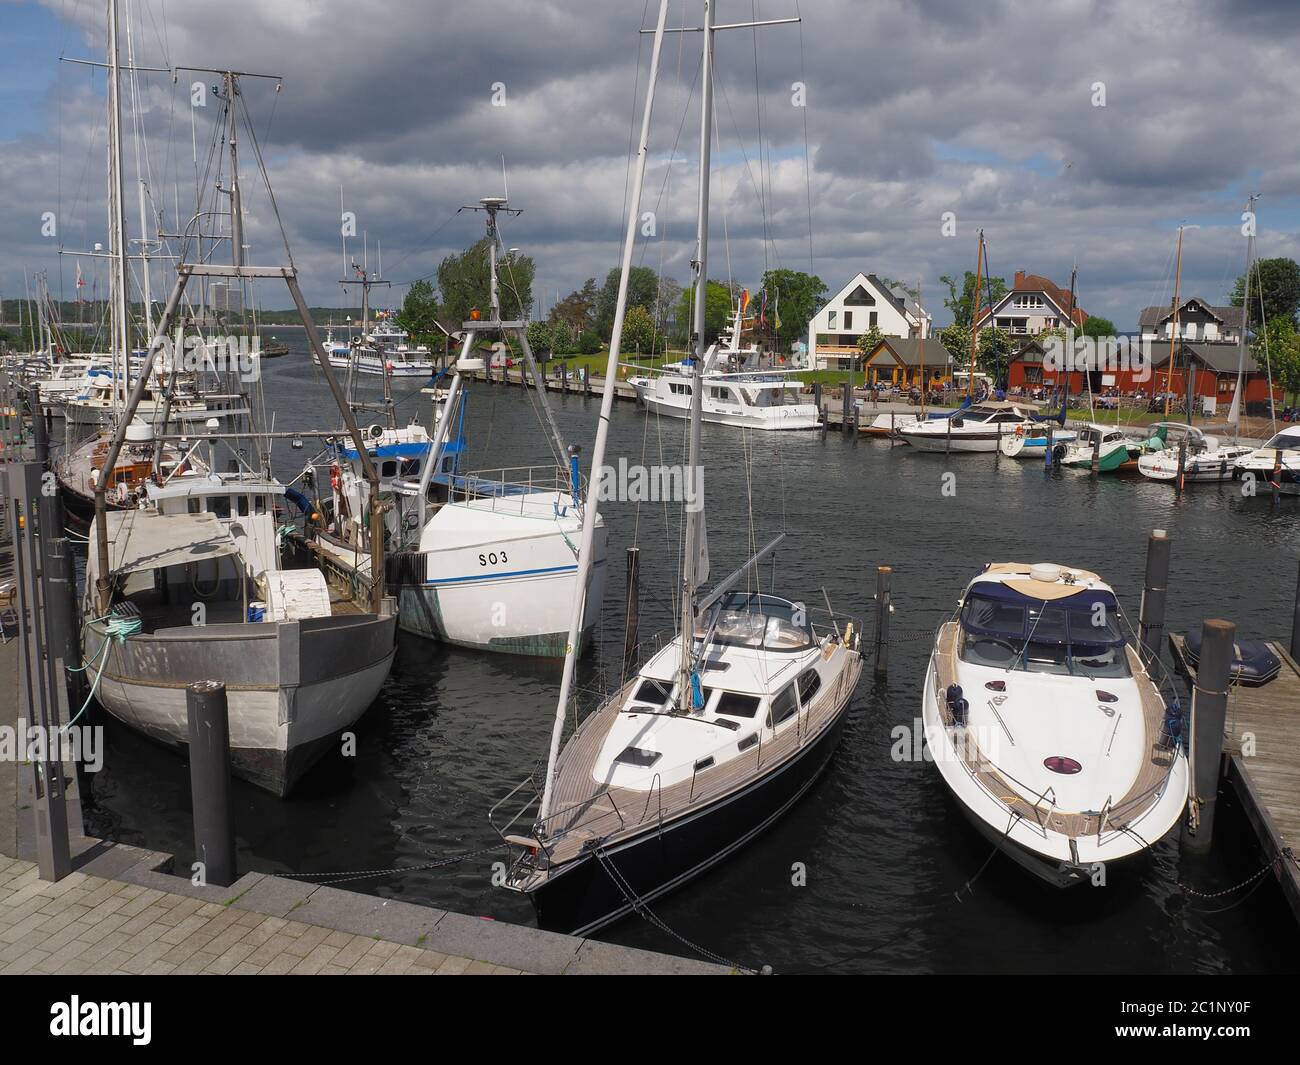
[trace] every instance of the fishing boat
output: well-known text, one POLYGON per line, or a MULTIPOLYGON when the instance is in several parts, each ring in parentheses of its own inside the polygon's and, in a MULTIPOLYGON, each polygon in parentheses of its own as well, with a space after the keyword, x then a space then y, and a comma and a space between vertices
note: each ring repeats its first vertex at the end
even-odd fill
MULTIPOLYGON (((577 542, 590 501, 585 480, 579 473, 578 447, 568 445, 560 434, 526 334, 526 321, 502 321, 497 277, 497 213, 512 210, 503 197, 486 197, 473 209, 485 212, 489 239, 490 317, 465 322, 460 355, 452 369, 428 454, 415 471, 392 481, 392 504, 400 515, 400 549, 390 561, 386 580, 399 601, 402 631, 471 649, 561 659, 568 648, 568 614, 577 589, 577 542), (544 428, 548 434, 555 464, 464 472, 450 460, 458 454, 467 378, 484 370, 485 363, 474 351, 484 334, 509 337, 518 344, 533 378, 544 428)), ((600 521, 595 542, 596 576, 586 587, 586 623, 573 646, 581 653, 597 620, 604 593, 605 529, 600 521)))
POLYGON ((929 452, 995 452, 1003 438, 1015 435, 1017 428, 1027 432, 1033 425, 1027 409, 1008 401, 987 401, 973 404, 956 411, 946 417, 929 419, 904 426, 898 431, 899 437, 919 450, 929 452))
POLYGON ((1226 445, 1214 436, 1206 435, 1202 429, 1185 423, 1162 422, 1153 424, 1152 429, 1164 429, 1164 446, 1158 450, 1149 451, 1138 457, 1138 470, 1146 479, 1169 483, 1215 483, 1233 479, 1237 460, 1251 453, 1252 447, 1238 444, 1226 445))
POLYGON ((408 333, 396 325, 387 316, 382 318, 349 342, 334 341, 332 335, 326 340, 331 365, 342 368, 349 368, 359 373, 405 378, 431 377, 434 372, 432 357, 428 346, 411 344, 408 333))
MULTIPOLYGON (((222 118, 214 137, 229 152, 229 187, 208 189, 210 197, 228 197, 232 263, 178 261, 174 284, 155 328, 149 322, 147 351, 128 393, 124 390, 99 468, 115 472, 94 478, 94 514, 89 536, 84 599, 84 656, 93 694, 111 715, 151 737, 178 748, 188 743, 186 687, 200 680, 226 681, 233 771, 281 797, 368 708, 386 679, 396 648, 396 605, 372 582, 368 599, 333 600, 320 569, 290 569, 281 553, 285 498, 303 500, 271 475, 271 436, 254 423, 249 404, 230 410, 230 425, 213 417, 198 435, 190 427, 170 432, 173 411, 163 402, 154 439, 151 424, 137 417, 192 277, 247 283, 258 277, 281 277, 295 300, 319 367, 339 406, 348 434, 358 448, 363 440, 327 362, 292 266, 246 266, 240 176, 236 162, 239 101, 247 98, 244 82, 260 75, 226 72, 221 75, 222 118), (110 510, 108 496, 123 456, 141 459, 129 509, 110 510), (186 459, 167 471, 158 460, 163 434, 186 446, 186 459), (203 469, 188 460, 203 453, 203 469)), ((115 363, 124 368, 131 334, 125 226, 119 211, 112 226, 115 363)), ((120 204, 121 159, 117 4, 110 0, 108 12, 110 189, 120 204)), ((382 572, 383 537, 368 540, 373 572, 382 572)), ((370 463, 370 511, 379 513, 378 480, 370 463)), ((271 189, 261 152, 255 142, 259 174, 271 189)))
MULTIPOLYGON (((703 356, 702 388, 703 420, 708 423, 765 430, 789 430, 812 429, 820 427, 820 412, 815 404, 801 401, 802 382, 774 369, 760 370, 761 357, 756 345, 742 350, 743 306, 738 300, 727 325, 716 343, 708 347, 703 356)), ((630 377, 627 382, 635 389, 638 401, 650 412, 676 418, 689 419, 696 379, 690 359, 630 377)))
MULTIPOLYGON (((803 796, 826 767, 836 747, 861 666, 856 623, 829 615, 816 623, 800 603, 758 589, 759 564, 782 542, 779 536, 705 594, 709 563, 703 503, 685 508, 679 626, 671 639, 578 725, 561 749, 577 657, 567 654, 544 778, 526 780, 494 807, 489 818, 514 851, 504 886, 531 899, 541 926, 586 935, 644 906, 717 864, 762 832, 803 796)), ((694 334, 697 339, 688 447, 691 469, 702 463, 704 332, 714 5, 705 3, 699 199, 695 268, 694 334)), ((651 109, 668 3, 661 0, 623 254, 608 373, 615 373, 648 145, 651 109)), ((591 577, 597 514, 594 500, 584 516, 579 587, 591 577)), ((603 398, 593 462, 603 464, 614 391, 603 398)), ((572 604, 570 644, 585 620, 581 595, 572 604)))
POLYGON ((1300 425, 1290 425, 1277 433, 1260 448, 1253 450, 1237 459, 1233 468, 1233 477, 1238 480, 1249 478, 1268 487, 1268 491, 1291 495, 1300 494, 1300 425))
POLYGON ((1137 650, 1123 635, 1124 618, 1113 590, 1093 572, 1050 564, 991 563, 968 584, 954 618, 940 627, 926 673, 921 705, 926 741, 947 790, 977 829, 1017 864, 1058 887, 1091 882, 1097 869, 1150 850, 1178 823, 1188 799, 1188 760, 1183 746, 1184 724, 1177 701, 1167 705, 1137 650))

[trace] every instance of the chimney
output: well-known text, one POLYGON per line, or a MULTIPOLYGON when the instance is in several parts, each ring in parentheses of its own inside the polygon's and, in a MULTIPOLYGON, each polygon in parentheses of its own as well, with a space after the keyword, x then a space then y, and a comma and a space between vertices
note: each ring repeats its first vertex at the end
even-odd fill
POLYGON ((1013 288, 1018 289, 1025 287, 1026 271, 1022 269, 1015 272, 1013 288))

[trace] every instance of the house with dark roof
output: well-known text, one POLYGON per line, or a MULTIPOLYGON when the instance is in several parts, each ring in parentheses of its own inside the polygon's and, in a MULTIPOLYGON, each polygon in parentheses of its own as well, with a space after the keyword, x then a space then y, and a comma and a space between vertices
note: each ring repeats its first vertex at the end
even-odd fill
MULTIPOLYGON (((1234 344, 1240 339, 1244 308, 1228 306, 1213 306, 1195 295, 1182 303, 1178 310, 1177 319, 1178 339, 1194 342, 1217 342, 1234 344)), ((1173 339, 1174 321, 1173 306, 1162 307, 1152 306, 1142 309, 1139 318, 1139 328, 1142 339, 1167 340, 1173 339)))
POLYGON ((905 388, 925 386, 930 389, 943 387, 951 380, 954 369, 954 357, 938 339, 913 337, 904 338, 885 337, 867 354, 864 365, 867 384, 892 385, 905 388))
POLYGON ((918 302, 905 294, 892 291, 877 275, 859 272, 810 319, 808 330, 808 367, 815 369, 848 369, 859 356, 858 339, 874 326, 888 337, 906 338, 929 334, 931 318, 918 302))
POLYGON ((978 329, 982 330, 992 325, 1016 337, 1035 337, 1047 329, 1066 328, 1073 322, 1076 327, 1081 326, 1088 316, 1083 310, 1076 306, 1070 292, 1057 285, 1048 278, 1018 270, 1015 275, 1012 287, 991 307, 981 305, 977 320, 978 329))

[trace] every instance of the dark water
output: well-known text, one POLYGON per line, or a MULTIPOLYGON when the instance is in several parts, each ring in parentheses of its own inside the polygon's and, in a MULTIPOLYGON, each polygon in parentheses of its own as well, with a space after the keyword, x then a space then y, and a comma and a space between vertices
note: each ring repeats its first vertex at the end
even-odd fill
MULTIPOLYGON (((839 610, 868 614, 877 564, 894 566, 895 633, 888 683, 864 673, 838 755, 821 783, 773 829, 721 867, 654 906, 671 928, 729 958, 779 970, 1086 972, 1295 971, 1300 937, 1271 877, 1221 899, 1198 902, 1176 885, 1214 892, 1246 880, 1262 863, 1242 813, 1225 799, 1210 857, 1182 854, 1175 835, 1137 866, 1111 869, 1109 887, 1057 892, 998 857, 967 825, 928 764, 891 760, 892 728, 914 722, 932 629, 953 607, 967 579, 988 560, 1055 561, 1097 570, 1136 617, 1148 531, 1163 526, 1175 538, 1168 627, 1182 631, 1211 615, 1233 619, 1243 637, 1282 637, 1289 626, 1300 524, 1300 505, 1241 499, 1231 488, 1197 486, 1179 500, 1169 487, 1131 479, 1099 479, 986 456, 925 455, 879 442, 812 433, 752 438, 705 426, 709 537, 715 577, 743 561, 747 539, 788 532, 775 569, 779 594, 820 605, 823 585, 839 610), (941 494, 942 475, 956 473, 955 497, 941 494), (806 886, 793 886, 796 862, 806 869, 806 886)), ((557 665, 459 651, 404 636, 391 679, 358 730, 359 755, 325 761, 286 802, 235 782, 241 868, 283 872, 360 871, 415 866, 496 842, 485 813, 545 753, 559 673, 557 665)), ((111 725, 105 768, 94 780, 91 832, 192 857, 188 780, 182 759, 111 725)), ((623 549, 636 539, 642 549, 643 634, 671 628, 668 594, 676 573, 676 520, 657 505, 610 504, 605 509, 612 559, 600 645, 584 665, 584 682, 597 684, 602 666, 617 672, 622 645, 623 549)), ((492 853, 456 866, 342 881, 341 886, 516 922, 532 922, 528 903, 490 886, 492 853)), ((547 451, 530 393, 476 384, 466 420, 474 467, 541 463, 547 451)), ((266 364, 266 395, 278 429, 321 424, 330 410, 325 386, 299 352, 301 333, 282 329, 295 353, 266 364)), ((637 462, 675 462, 680 457, 684 423, 649 419, 629 404, 617 404, 610 453, 637 462)), ((590 451, 598 400, 553 397, 563 432, 590 451)), ((603 934, 617 942, 686 954, 676 940, 634 917, 603 934)), ((282 475, 298 472, 306 452, 277 451, 282 475)), ((398 408, 428 417, 428 398, 415 395, 398 408)))

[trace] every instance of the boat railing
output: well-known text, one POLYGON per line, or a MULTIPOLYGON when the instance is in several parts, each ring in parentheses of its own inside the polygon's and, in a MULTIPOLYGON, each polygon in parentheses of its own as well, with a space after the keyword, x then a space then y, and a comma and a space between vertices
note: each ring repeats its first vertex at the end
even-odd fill
MULTIPOLYGON (((460 503, 489 501, 491 512, 523 514, 539 505, 528 497, 538 494, 554 493, 566 497, 567 503, 558 504, 560 517, 568 507, 575 506, 572 498, 573 488, 569 471, 557 465, 544 466, 510 467, 476 471, 439 478, 448 486, 448 503, 460 503)), ((579 477, 579 499, 585 499, 588 485, 586 477, 579 477)))

